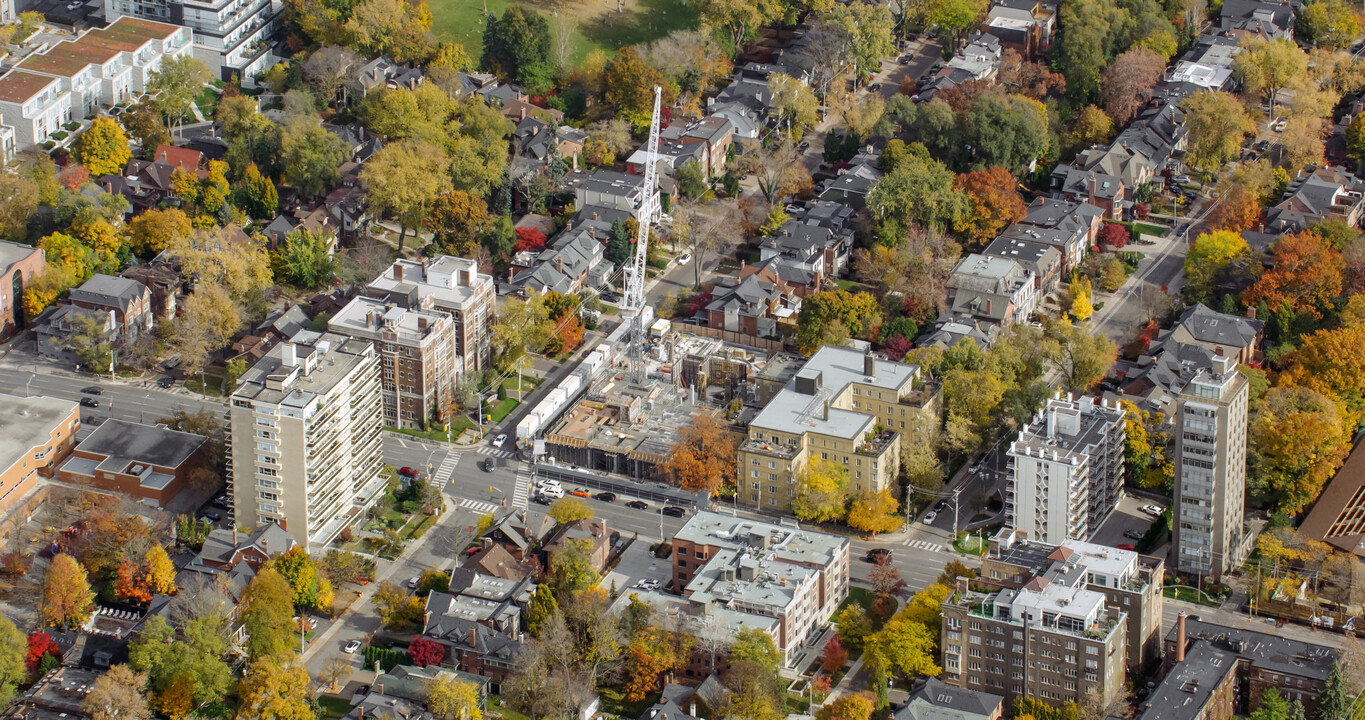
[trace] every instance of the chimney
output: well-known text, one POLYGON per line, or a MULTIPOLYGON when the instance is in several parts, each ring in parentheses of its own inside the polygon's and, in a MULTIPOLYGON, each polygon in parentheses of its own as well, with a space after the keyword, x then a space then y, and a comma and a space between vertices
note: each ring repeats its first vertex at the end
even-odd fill
POLYGON ((1181 611, 1178 615, 1176 626, 1177 632, 1175 654, 1175 662, 1184 662, 1186 649, 1186 624, 1187 612, 1181 611))
POLYGON ((232 540, 234 548, 238 545, 238 530, 234 522, 232 530, 232 540))
POLYGON ((557 272, 558 270, 561 274, 563 271, 562 254, 556 257, 557 272))
POLYGON ((524 121, 526 116, 526 110, 524 106, 520 108, 520 115, 519 120, 520 120, 524 121))
POLYGON ((868 377, 875 377, 876 372, 875 368, 876 360, 875 356, 870 352, 865 354, 864 359, 864 374, 868 377))
POLYGON ((594 210, 592 217, 594 221, 598 220, 598 213, 594 210))
POLYGON ((1253 306, 1254 307, 1248 307, 1246 311, 1246 316, 1251 319, 1257 319, 1257 308, 1253 306))
POLYGON ((428 322, 427 318, 418 316, 418 330, 424 332, 428 326, 428 322))
POLYGON ((1088 178, 1087 182, 1088 190, 1088 200, 1089 204, 1096 205, 1096 199, 1097 181, 1093 173, 1088 178))
POLYGON ((285 342, 281 344, 282 348, 282 364, 286 367, 293 367, 297 366, 297 357, 295 345, 291 342, 285 342))
POLYGON ((469 632, 469 643, 471 648, 477 648, 477 625, 471 625, 469 632))
POLYGON ((395 262, 395 263, 392 267, 392 277, 395 279, 402 280, 402 271, 399 263, 395 262))

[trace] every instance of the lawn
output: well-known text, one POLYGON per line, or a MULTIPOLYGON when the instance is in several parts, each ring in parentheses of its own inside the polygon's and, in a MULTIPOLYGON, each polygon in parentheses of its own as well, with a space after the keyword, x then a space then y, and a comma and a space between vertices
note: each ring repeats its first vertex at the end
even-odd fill
POLYGON ((499 401, 490 414, 492 422, 500 422, 514 409, 521 403, 515 398, 507 398, 499 401))
POLYGON ((1169 228, 1162 226, 1138 222, 1134 222, 1133 229, 1137 232, 1143 234, 1160 236, 1164 234, 1169 228))
POLYGON ((1220 603, 1206 594, 1203 595, 1201 600, 1197 589, 1185 586, 1168 586, 1163 589, 1164 596, 1168 598, 1172 598, 1187 602, 1199 604, 1211 607, 1219 607, 1220 603))
POLYGON ((185 384, 185 388, 202 395, 214 397, 222 397, 222 384, 225 379, 221 376, 210 374, 205 374, 202 384, 199 376, 194 376, 186 379, 185 384))
MULTIPOLYGON (((521 1, 522 6, 534 8, 547 15, 553 29, 561 17, 573 24, 571 62, 578 63, 594 48, 599 48, 611 56, 620 46, 645 43, 684 28, 696 27, 697 15, 684 0, 621 0, 623 12, 616 13, 617 0, 575 0, 570 2, 521 1)), ((507 0, 430 0, 429 5, 433 18, 432 28, 437 34, 462 43, 471 57, 478 58, 482 48, 482 32, 484 25, 484 9, 500 15, 511 2, 507 0)))
MULTIPOLYGON (((447 442, 448 438, 444 427, 434 426, 429 430, 423 430, 408 428, 384 427, 389 431, 438 442, 447 442)), ((451 421, 450 438, 458 437, 464 429, 477 427, 477 423, 463 415, 458 415, 451 421)))
POLYGON ((331 718, 340 718, 346 715, 351 709, 351 704, 348 699, 333 695, 326 694, 322 694, 317 697, 319 707, 321 708, 323 716, 331 718))

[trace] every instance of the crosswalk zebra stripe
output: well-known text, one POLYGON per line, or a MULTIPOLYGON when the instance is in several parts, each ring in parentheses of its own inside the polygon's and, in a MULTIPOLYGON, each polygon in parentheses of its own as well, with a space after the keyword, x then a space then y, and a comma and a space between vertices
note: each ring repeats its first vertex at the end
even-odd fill
POLYGON ((450 452, 445 457, 433 476, 433 484, 439 489, 444 489, 455 469, 462 455, 460 452, 450 452))
POLYGON ((498 505, 489 502, 485 502, 467 499, 461 501, 460 506, 471 509, 481 514, 493 513, 498 509, 498 505))

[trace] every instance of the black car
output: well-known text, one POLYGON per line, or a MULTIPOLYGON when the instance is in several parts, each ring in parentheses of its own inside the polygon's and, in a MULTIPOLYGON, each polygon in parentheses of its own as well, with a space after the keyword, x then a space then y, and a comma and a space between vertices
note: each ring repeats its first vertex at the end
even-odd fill
POLYGON ((642 501, 634 500, 636 501, 630 501, 625 504, 626 507, 634 509, 643 510, 648 509, 648 504, 642 501))
POLYGON ((228 500, 226 496, 220 496, 213 499, 210 504, 216 507, 224 509, 228 509, 229 505, 228 500))
POLYGON ((201 516, 207 518, 212 521, 216 522, 220 521, 222 517, 220 513, 213 511, 206 511, 201 513, 201 516))
POLYGON ((616 499, 616 494, 609 492, 599 492, 592 497, 597 500, 610 503, 614 502, 616 499))
POLYGON ((543 494, 537 494, 532 497, 532 502, 537 504, 549 506, 552 502, 552 499, 547 496, 543 494))
POLYGON ((934 504, 934 511, 939 512, 943 511, 946 507, 946 502, 942 500, 939 501, 934 504))
POLYGON ((486 459, 478 463, 481 469, 486 472, 491 472, 494 467, 494 461, 491 459, 486 459))
POLYGON ((873 548, 868 551, 865 558, 870 562, 875 563, 884 558, 886 561, 890 561, 892 557, 892 550, 885 548, 873 548))
POLYGON ((97 386, 88 386, 90 387, 83 388, 81 392, 86 394, 97 395, 102 395, 104 391, 101 387, 97 386))
POLYGON ((97 408, 100 406, 99 402, 91 398, 80 398, 79 404, 84 407, 97 408))
POLYGON ((686 510, 680 507, 673 506, 669 506, 662 509, 662 514, 672 517, 680 518, 685 516, 686 510))
POLYGON ((161 389, 168 389, 172 387, 175 382, 174 378, 168 376, 164 376, 158 379, 157 384, 161 389))

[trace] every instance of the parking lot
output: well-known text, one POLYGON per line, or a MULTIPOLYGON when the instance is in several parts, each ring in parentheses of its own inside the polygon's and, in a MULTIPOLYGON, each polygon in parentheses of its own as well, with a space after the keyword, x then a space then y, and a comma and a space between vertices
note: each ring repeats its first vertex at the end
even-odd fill
MULTIPOLYGON (((1166 503, 1157 503, 1149 499, 1125 495, 1121 500, 1114 512, 1093 536, 1091 542, 1112 547, 1135 544, 1140 536, 1128 537, 1124 535, 1125 532, 1146 533, 1157 517, 1141 511, 1142 506, 1154 505, 1164 508, 1166 503)), ((1154 548, 1147 554, 1155 554, 1158 550, 1154 548)))
POLYGON ((642 581, 648 581, 644 584, 657 583, 658 588, 664 588, 671 578, 671 559, 654 557, 650 550, 650 543, 643 540, 636 540, 625 550, 615 568, 606 574, 599 585, 609 591, 614 586, 618 593, 626 593, 629 589, 638 587, 642 581))

